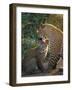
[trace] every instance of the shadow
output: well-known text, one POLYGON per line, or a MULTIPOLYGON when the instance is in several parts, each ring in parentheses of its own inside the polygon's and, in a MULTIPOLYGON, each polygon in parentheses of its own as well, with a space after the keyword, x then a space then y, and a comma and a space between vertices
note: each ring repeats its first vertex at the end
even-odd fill
POLYGON ((7 85, 9 85, 9 83, 7 82, 4 83, 7 85))

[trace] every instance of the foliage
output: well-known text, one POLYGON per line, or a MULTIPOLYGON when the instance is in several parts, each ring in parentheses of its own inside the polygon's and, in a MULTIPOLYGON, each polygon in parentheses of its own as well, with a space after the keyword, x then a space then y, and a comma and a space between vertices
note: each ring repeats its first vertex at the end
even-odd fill
POLYGON ((51 14, 48 19, 47 23, 52 24, 58 28, 60 28, 63 32, 63 15, 61 14, 51 14))

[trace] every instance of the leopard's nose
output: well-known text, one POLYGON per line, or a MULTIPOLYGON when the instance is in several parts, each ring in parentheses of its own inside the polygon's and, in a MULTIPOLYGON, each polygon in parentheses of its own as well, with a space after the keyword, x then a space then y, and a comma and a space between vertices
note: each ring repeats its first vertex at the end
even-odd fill
POLYGON ((49 40, 46 40, 46 43, 49 44, 49 40))

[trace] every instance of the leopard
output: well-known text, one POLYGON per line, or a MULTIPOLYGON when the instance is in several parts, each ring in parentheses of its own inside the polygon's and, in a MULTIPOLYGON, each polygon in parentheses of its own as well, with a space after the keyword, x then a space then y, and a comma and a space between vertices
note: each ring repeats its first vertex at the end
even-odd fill
POLYGON ((61 30, 53 25, 51 24, 42 24, 39 28, 37 32, 40 37, 39 40, 38 44, 39 42, 39 46, 36 50, 36 54, 37 62, 39 69, 43 72, 49 72, 55 68, 57 64, 58 60, 59 61, 61 55, 62 57, 63 50, 62 52, 63 45, 62 47, 63 43, 63 34, 62 30, 61 30))

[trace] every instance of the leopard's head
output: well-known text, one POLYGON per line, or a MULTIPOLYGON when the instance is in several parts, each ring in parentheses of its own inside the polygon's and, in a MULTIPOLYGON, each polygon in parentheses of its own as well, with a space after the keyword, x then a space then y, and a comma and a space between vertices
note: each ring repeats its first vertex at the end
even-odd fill
POLYGON ((45 43, 47 46, 49 44, 49 40, 48 36, 44 30, 45 26, 46 25, 42 25, 38 28, 37 32, 38 36, 38 40, 41 42, 45 43))

